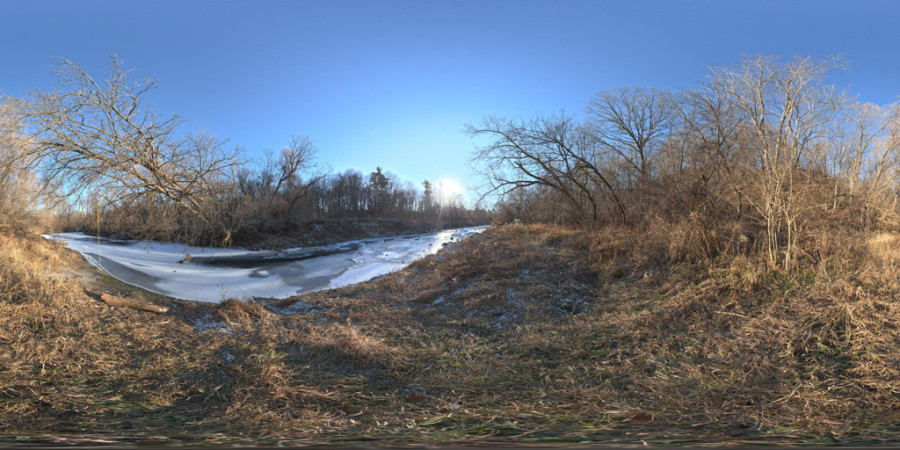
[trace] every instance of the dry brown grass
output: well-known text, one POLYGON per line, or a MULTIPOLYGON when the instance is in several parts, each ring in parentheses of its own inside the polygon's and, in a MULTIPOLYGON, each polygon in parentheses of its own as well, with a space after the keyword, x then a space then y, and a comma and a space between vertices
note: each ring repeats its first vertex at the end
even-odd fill
MULTIPOLYGON (((258 304, 234 300, 212 305, 153 298, 172 307, 167 316, 110 308, 74 284, 46 276, 52 268, 83 263, 43 241, 0 238, 0 418, 0 444, 20 435, 39 442, 84 442, 123 439, 135 442, 263 443, 356 439, 451 441, 478 439, 513 439, 517 441, 674 442, 894 442, 900 430, 900 306, 899 239, 891 234, 869 238, 834 236, 814 265, 793 275, 772 271, 751 255, 685 256, 670 228, 652 236, 615 229, 587 231, 546 226, 513 225, 492 229, 390 275, 367 283, 279 302, 273 307, 300 313, 276 314, 258 304)), ((121 295, 121 285, 100 286, 121 295)))

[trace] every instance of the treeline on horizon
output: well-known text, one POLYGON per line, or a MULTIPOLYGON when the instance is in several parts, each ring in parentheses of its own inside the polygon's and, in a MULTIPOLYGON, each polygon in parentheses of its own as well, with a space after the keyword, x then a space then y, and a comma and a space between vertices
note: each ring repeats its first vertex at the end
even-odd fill
POLYGON ((490 211, 467 207, 460 196, 442 193, 426 179, 420 188, 378 168, 367 174, 354 170, 328 174, 315 161, 316 148, 308 137, 295 137, 279 152, 266 151, 260 159, 248 159, 241 148, 229 148, 225 141, 206 133, 185 132, 181 118, 161 116, 147 106, 146 94, 156 88, 156 81, 146 77, 134 83, 114 56, 108 72, 102 80, 91 75, 76 62, 60 58, 54 70, 60 88, 52 92, 32 91, 22 98, 4 97, 0 103, 0 220, 5 228, 22 229, 43 211, 54 219, 58 227, 144 238, 184 241, 199 244, 230 245, 232 234, 277 223, 287 224, 326 219, 370 218, 404 220, 438 228, 490 222, 490 211))
POLYGON ((622 88, 599 92, 588 101, 583 120, 562 114, 538 115, 530 119, 489 117, 467 126, 468 133, 487 142, 472 156, 482 174, 490 183, 490 192, 502 197, 497 206, 499 221, 566 223, 593 229, 620 227, 644 231, 647 238, 658 237, 668 260, 747 254, 760 255, 771 268, 791 269, 820 261, 840 243, 842 234, 898 229, 900 181, 900 106, 862 103, 827 82, 828 73, 845 68, 838 58, 747 56, 732 65, 714 67, 696 89, 677 91, 643 88, 622 88))

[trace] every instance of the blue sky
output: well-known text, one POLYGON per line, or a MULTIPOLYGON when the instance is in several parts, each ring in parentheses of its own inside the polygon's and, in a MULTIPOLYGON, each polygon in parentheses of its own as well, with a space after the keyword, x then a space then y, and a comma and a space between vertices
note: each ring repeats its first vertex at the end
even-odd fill
POLYGON ((0 92, 19 97, 29 88, 51 89, 56 85, 48 70, 55 55, 75 60, 97 75, 105 71, 108 54, 115 53, 137 74, 159 78, 159 88, 149 97, 157 112, 182 116, 190 129, 204 129, 245 148, 250 156, 284 147, 292 134, 310 136, 318 149, 318 160, 338 172, 351 168, 368 173, 378 166, 420 186, 422 179, 454 178, 467 185, 479 184, 466 164, 474 142, 460 131, 464 125, 489 114, 522 117, 565 110, 578 116, 593 93, 606 89, 634 86, 680 89, 693 87, 706 75, 708 66, 735 63, 742 54, 846 56, 852 69, 833 75, 833 82, 866 101, 882 104, 895 102, 900 91, 900 1, 850 0, 661 1, 473 0, 190 1, 98 1, 0 0, 0 92))

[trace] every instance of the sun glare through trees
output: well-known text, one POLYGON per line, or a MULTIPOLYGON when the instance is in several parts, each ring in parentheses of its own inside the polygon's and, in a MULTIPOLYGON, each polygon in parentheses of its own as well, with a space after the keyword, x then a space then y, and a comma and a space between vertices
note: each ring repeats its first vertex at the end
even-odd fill
POLYGON ((462 197, 464 190, 459 184, 458 182, 451 178, 442 178, 437 185, 437 189, 438 197, 442 205, 447 205, 462 202, 462 197))

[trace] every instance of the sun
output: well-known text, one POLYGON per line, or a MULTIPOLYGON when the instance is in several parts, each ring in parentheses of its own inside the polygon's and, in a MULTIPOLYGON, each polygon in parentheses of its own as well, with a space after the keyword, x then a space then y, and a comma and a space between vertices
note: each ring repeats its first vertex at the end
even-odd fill
POLYGON ((447 204, 459 201, 463 193, 463 189, 457 181, 451 178, 443 178, 438 182, 437 187, 438 198, 442 203, 447 204))

